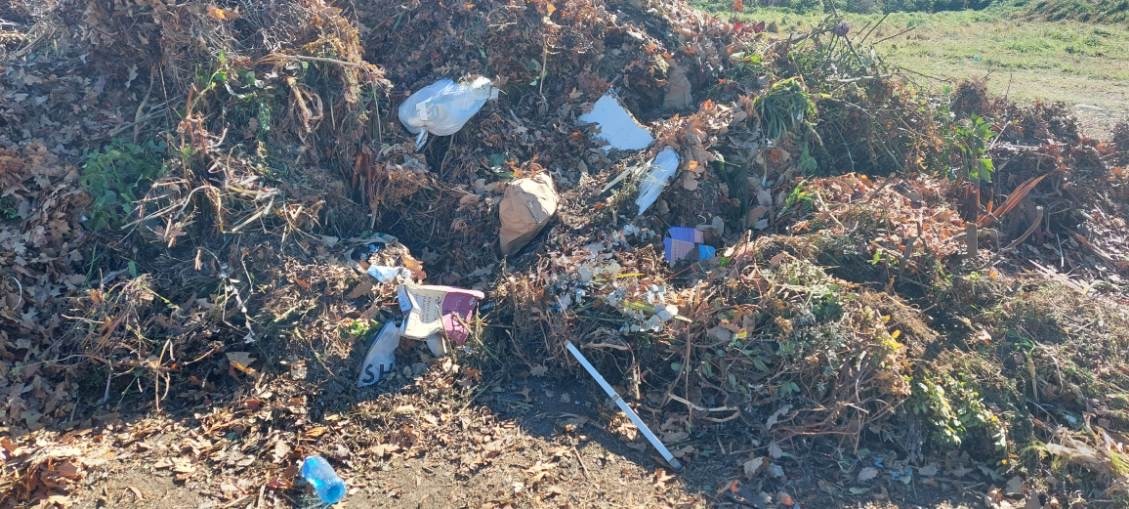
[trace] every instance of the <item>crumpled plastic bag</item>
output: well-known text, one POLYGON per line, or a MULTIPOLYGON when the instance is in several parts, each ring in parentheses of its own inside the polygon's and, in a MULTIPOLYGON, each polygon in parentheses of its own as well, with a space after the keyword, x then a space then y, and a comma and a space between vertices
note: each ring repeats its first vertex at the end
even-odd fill
POLYGON ((396 267, 376 265, 370 265, 366 272, 375 279, 381 283, 386 283, 400 281, 412 281, 413 275, 409 270, 403 267, 396 267))
POLYGON ((409 132, 417 135, 416 150, 421 149, 426 144, 429 134, 439 136, 449 136, 459 131, 485 104, 489 100, 498 98, 498 91, 489 79, 480 76, 467 83, 463 82, 457 83, 449 79, 442 79, 414 93, 399 106, 398 115, 401 122, 409 132))
POLYGON ((403 281, 423 281, 426 277, 426 273, 423 269, 423 264, 412 256, 408 248, 398 241, 396 237, 385 234, 378 233, 365 240, 367 243, 352 251, 350 257, 359 263, 359 267, 381 283, 389 283, 403 281))

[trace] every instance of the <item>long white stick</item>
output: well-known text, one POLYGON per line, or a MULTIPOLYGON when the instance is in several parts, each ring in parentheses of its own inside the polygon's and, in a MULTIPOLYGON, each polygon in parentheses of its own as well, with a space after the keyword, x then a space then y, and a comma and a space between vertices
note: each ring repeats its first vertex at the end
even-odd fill
POLYGON ((682 465, 654 434, 647 425, 639 416, 622 398, 570 340, 566 344, 566 348, 595 380, 620 409, 625 413, 651 444, 671 466, 676 471, 682 470, 682 465))

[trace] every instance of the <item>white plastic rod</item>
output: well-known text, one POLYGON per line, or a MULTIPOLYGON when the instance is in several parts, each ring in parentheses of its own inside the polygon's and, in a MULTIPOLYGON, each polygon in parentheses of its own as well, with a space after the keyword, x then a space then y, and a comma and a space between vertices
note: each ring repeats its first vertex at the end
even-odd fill
POLYGON ((683 468, 681 464, 666 447, 654 434, 647 425, 634 410, 630 407, 571 341, 566 341, 566 347, 569 351, 616 404, 631 420, 651 444, 671 466, 675 471, 679 471, 683 468))

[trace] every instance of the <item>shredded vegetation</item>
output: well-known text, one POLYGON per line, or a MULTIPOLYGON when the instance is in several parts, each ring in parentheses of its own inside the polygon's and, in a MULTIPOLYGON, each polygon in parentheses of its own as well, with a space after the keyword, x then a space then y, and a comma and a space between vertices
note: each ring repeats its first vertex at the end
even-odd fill
MULTIPOLYGON (((338 448, 336 463, 360 473, 390 455, 426 457, 436 445, 389 409, 369 415, 375 390, 352 387, 372 333, 397 316, 396 289, 367 276, 355 257, 383 233, 397 236, 429 283, 480 289, 488 295, 471 322, 468 344, 437 360, 419 342, 405 340, 396 353, 402 364, 376 391, 419 391, 420 399, 441 399, 444 418, 421 426, 428 434, 455 433, 452 419, 499 381, 547 374, 561 386, 588 387, 564 344, 575 342, 690 467, 721 461, 715 503, 734 502, 733 481, 776 494, 811 466, 812 479, 845 487, 835 498, 917 498, 915 483, 1042 507, 1129 502, 1129 235, 1129 127, 1119 126, 1110 142, 1092 139, 1062 104, 1018 105, 969 80, 939 99, 881 56, 871 26, 847 27, 834 7, 810 30, 787 36, 710 16, 683 2, 486 0, 433 6, 426 2, 287 0, 204 2, 61 2, 41 10, 15 6, 21 38, 0 45, 0 392, 7 396, 0 423, 0 507, 60 504, 99 466, 92 439, 116 415, 118 429, 143 434, 144 415, 180 415, 195 431, 192 440, 227 440, 254 454, 232 458, 207 447, 184 447, 168 466, 182 481, 212 476, 254 480, 225 489, 225 502, 297 493, 289 467, 308 452, 338 448), (421 152, 396 115, 406 95, 443 77, 488 75, 503 92, 456 135, 433 138, 421 152), (498 204, 510 179, 549 173, 562 194, 557 218, 528 248, 506 258, 497 250, 498 204), (575 118, 612 88, 658 141, 637 154, 604 151, 575 118), (636 218, 635 185, 606 186, 669 146, 680 154, 680 170, 651 210, 636 218), (662 234, 678 224, 700 228, 717 257, 672 265, 663 260, 662 234), (389 433, 379 455, 364 438, 335 442, 372 426, 389 433), (690 107, 675 114, 667 97, 674 82, 689 87, 690 107)), ((497 505, 533 506, 553 497, 531 486, 497 505)), ((952 2, 885 3, 885 8, 934 10, 959 7, 952 2)))

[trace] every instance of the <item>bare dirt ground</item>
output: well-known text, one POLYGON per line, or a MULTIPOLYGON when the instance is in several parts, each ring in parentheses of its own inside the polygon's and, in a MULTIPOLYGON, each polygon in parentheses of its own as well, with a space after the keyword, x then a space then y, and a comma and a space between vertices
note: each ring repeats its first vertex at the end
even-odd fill
MULTIPOLYGON (((633 430, 582 380, 527 379, 512 384, 489 385, 471 403, 443 395, 432 401, 412 394, 389 392, 359 403, 349 414, 325 416, 331 430, 311 439, 309 431, 300 435, 309 447, 323 447, 349 486, 349 495, 340 507, 789 507, 885 508, 890 507, 974 507, 944 501, 951 497, 975 501, 983 483, 937 482, 887 488, 879 481, 856 497, 847 486, 828 481, 836 475, 789 469, 798 464, 784 460, 782 479, 746 479, 731 459, 734 448, 757 449, 757 437, 728 433, 710 434, 714 448, 702 438, 684 438, 676 451, 699 451, 683 472, 673 473, 633 430), (398 428, 365 425, 367 413, 388 410, 404 419, 398 428), (414 433, 424 442, 404 449, 396 441, 414 433), (898 490, 898 505, 885 501, 890 489, 898 490), (435 426, 458 431, 435 434, 435 426)), ((315 507, 318 501, 304 486, 289 484, 293 468, 271 463, 287 446, 232 455, 242 441, 237 431, 220 434, 219 439, 210 441, 201 420, 191 417, 157 416, 129 424, 130 434, 115 435, 126 425, 108 423, 91 432, 101 438, 116 437, 111 458, 88 475, 73 496, 74 507, 108 508, 285 507, 315 507), (247 492, 240 477, 224 475, 224 469, 200 469, 187 456, 204 441, 212 442, 212 458, 232 459, 254 470, 275 469, 279 473, 269 485, 247 492), (153 434, 137 439, 138 429, 150 430, 153 434)), ((797 459, 816 452, 795 451, 797 459)))

